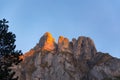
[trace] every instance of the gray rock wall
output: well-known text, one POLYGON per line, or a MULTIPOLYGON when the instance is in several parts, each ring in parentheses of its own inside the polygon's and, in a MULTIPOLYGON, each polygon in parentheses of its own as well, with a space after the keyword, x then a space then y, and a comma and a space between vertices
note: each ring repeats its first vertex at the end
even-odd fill
POLYGON ((114 80, 120 77, 120 60, 109 55, 104 53, 98 52, 97 51, 95 47, 94 43, 90 38, 86 37, 80 37, 76 40, 77 39, 73 39, 70 43, 68 39, 61 36, 60 36, 58 40, 58 44, 55 43, 54 39, 50 33, 45 33, 40 40, 40 42, 32 49, 27 53, 22 56, 23 60, 23 61, 18 67, 17 65, 16 71, 20 74, 15 74, 19 76, 19 80, 107 80, 109 79, 114 80))

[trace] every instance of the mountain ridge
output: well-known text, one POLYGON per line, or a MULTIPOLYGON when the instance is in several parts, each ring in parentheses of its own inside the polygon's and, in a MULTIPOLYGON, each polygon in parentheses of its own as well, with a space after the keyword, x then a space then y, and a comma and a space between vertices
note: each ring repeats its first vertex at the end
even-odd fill
POLYGON ((111 56, 107 53, 97 52, 97 50, 93 41, 93 40, 88 37, 81 36, 77 39, 73 38, 72 41, 68 41, 70 40, 62 36, 59 37, 58 42, 59 43, 56 43, 54 38, 53 38, 51 33, 47 32, 40 38, 40 39, 39 43, 32 49, 28 52, 24 54, 21 58, 23 58, 23 62, 16 68, 17 74, 16 76, 18 76, 21 78, 18 80, 109 80, 120 80, 118 79, 120 76, 120 59, 115 58, 111 56))

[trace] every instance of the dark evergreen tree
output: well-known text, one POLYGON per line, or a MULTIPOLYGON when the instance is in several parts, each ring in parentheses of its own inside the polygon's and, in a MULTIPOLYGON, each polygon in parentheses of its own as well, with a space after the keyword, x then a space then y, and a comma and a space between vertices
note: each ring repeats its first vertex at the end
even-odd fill
POLYGON ((11 68, 13 65, 18 65, 18 62, 19 64, 22 60, 21 61, 20 57, 22 54, 21 50, 15 50, 16 45, 15 44, 15 38, 16 38, 15 34, 12 34, 14 33, 8 31, 8 27, 10 27, 6 24, 9 22, 5 20, 7 19, 2 19, 4 20, 0 20, 0 80, 17 80, 18 78, 19 77, 13 78, 13 77, 15 73, 11 68))

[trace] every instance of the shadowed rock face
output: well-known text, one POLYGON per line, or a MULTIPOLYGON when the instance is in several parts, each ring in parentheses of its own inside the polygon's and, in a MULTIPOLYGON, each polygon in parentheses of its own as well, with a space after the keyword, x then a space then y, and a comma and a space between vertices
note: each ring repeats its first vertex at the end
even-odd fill
POLYGON ((81 59, 83 59, 86 60, 84 59, 88 60, 92 59, 95 55, 97 52, 95 46, 93 42, 90 38, 86 37, 79 37, 78 40, 77 39, 73 46, 73 52, 75 57, 81 59))
POLYGON ((72 41, 70 41, 62 36, 59 37, 58 42, 59 43, 55 43, 55 41, 51 34, 48 32, 41 37, 41 38, 38 44, 32 49, 28 52, 23 55, 22 58, 24 59, 22 63, 16 68, 17 74, 15 74, 19 76, 19 80, 118 80, 116 79, 120 78, 120 60, 109 55, 109 54, 98 52, 97 51, 95 47, 94 43, 90 38, 82 36, 77 39, 72 39, 72 41))

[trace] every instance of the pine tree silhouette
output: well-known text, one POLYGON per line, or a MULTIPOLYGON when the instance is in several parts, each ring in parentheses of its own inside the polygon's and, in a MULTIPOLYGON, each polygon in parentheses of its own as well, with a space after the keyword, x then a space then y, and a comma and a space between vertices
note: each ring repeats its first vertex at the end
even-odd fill
POLYGON ((15 34, 12 34, 14 33, 8 31, 9 26, 7 25, 8 21, 5 20, 7 19, 2 19, 4 20, 0 20, 0 80, 17 80, 18 78, 19 77, 13 78, 13 77, 15 73, 10 67, 12 67, 12 65, 18 65, 18 62, 19 64, 22 60, 21 61, 20 57, 22 54, 21 50, 15 50, 16 47, 15 42, 15 38, 16 38, 15 34))

